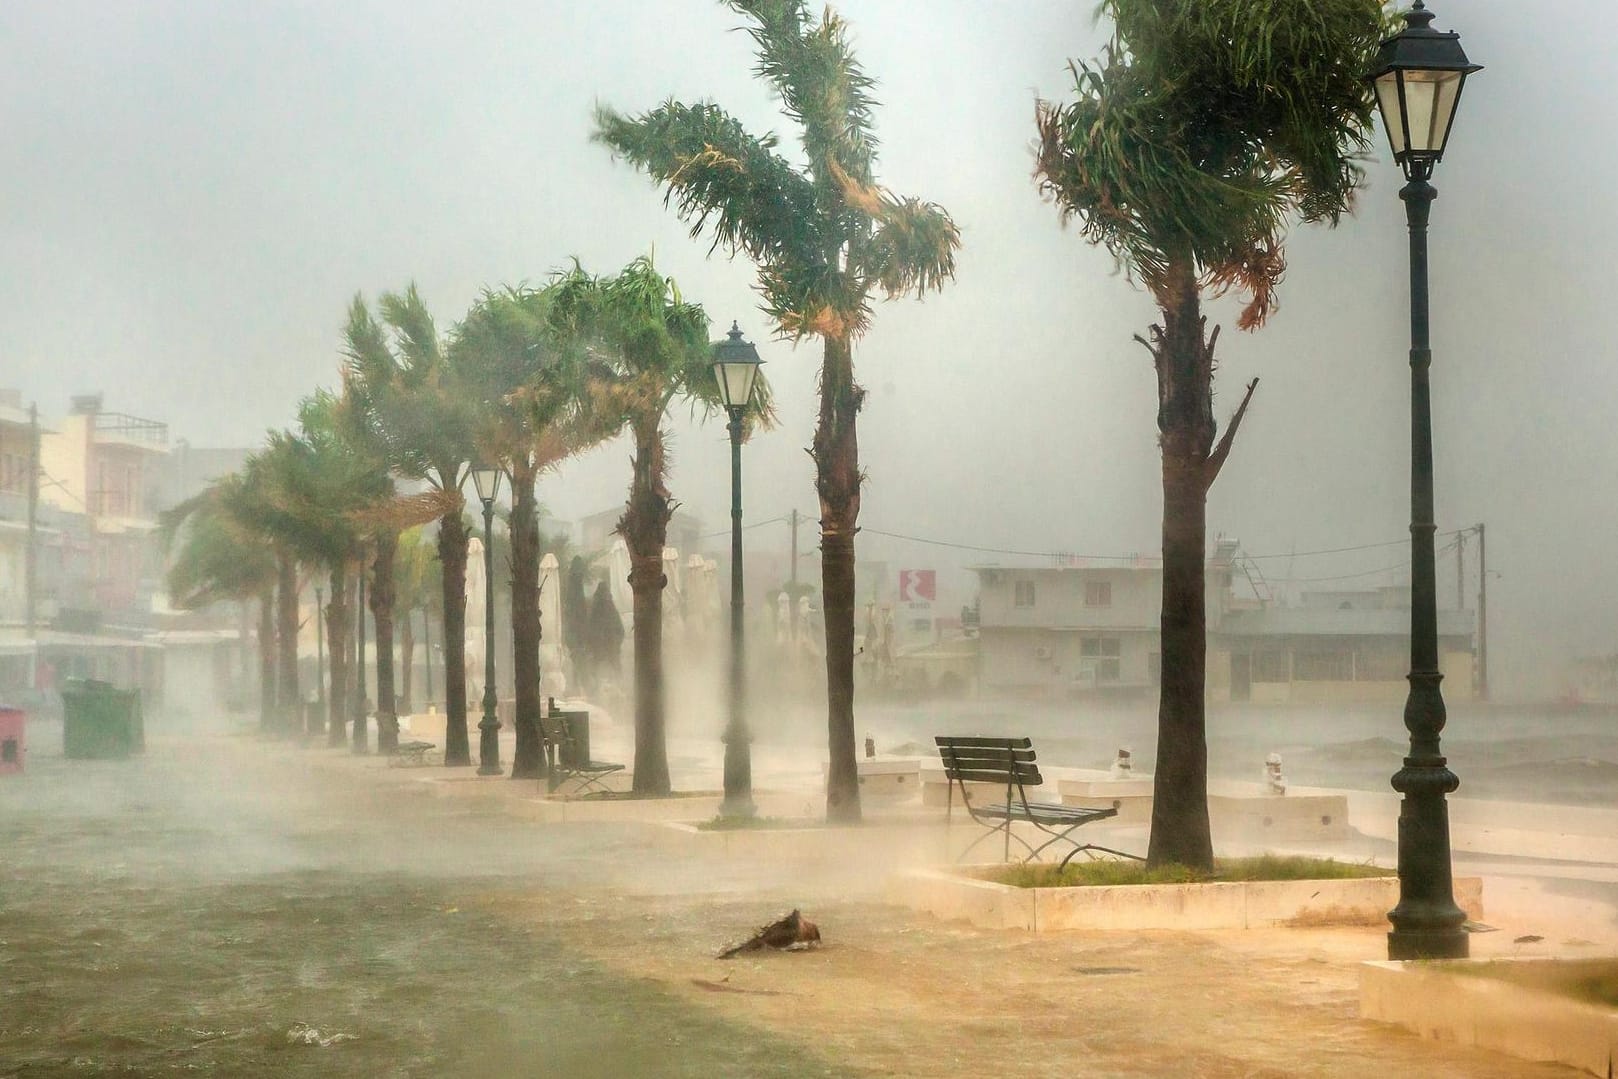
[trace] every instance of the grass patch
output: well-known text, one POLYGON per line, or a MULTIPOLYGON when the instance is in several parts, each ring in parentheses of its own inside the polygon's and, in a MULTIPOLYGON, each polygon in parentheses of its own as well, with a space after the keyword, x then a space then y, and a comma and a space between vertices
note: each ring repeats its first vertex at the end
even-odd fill
POLYGON ((1214 872, 1208 873, 1177 864, 1148 868, 1144 862, 1128 860, 1100 860, 1070 863, 1059 872, 1056 866, 1047 864, 1008 865, 985 874, 985 878, 1000 883, 1025 888, 1173 884, 1224 882, 1318 880, 1382 877, 1391 875, 1392 870, 1368 864, 1339 862, 1334 859, 1265 855, 1249 858, 1216 860, 1214 872))
POLYGON ((1445 963, 1446 969, 1464 976, 1487 978, 1507 982, 1521 987, 1536 989, 1606 1008, 1618 1008, 1618 961, 1590 960, 1528 962, 1494 961, 1445 963))

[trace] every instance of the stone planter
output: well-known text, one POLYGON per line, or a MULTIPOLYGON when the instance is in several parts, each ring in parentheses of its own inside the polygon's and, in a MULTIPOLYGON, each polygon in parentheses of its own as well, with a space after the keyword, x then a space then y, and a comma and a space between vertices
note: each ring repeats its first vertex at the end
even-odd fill
MULTIPOLYGON (((1386 912, 1398 902, 1398 880, 1393 876, 1360 879, 1039 888, 1019 888, 982 879, 982 874, 999 871, 1003 866, 962 866, 954 870, 922 869, 900 873, 889 883, 889 901, 950 919, 963 919, 985 928, 1020 928, 1038 933, 1074 930, 1227 929, 1383 924, 1386 912)), ((1482 918, 1482 879, 1461 877, 1455 881, 1456 900, 1472 919, 1482 918)))
MULTIPOLYGON (((1559 1062, 1598 1076, 1611 1076, 1614 1062, 1618 1062, 1618 1011, 1512 981, 1466 974, 1457 969, 1472 961, 1440 962, 1374 962, 1362 964, 1360 976, 1360 1017, 1397 1024, 1428 1038, 1496 1051, 1526 1060, 1559 1062)), ((1571 977, 1584 973, 1611 975, 1618 967, 1618 959, 1532 959, 1489 960, 1539 968, 1556 967, 1571 977)))

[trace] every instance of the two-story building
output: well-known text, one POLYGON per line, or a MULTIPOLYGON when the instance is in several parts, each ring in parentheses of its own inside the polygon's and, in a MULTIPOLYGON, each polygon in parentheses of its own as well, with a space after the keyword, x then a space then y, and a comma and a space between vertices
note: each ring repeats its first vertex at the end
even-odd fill
MULTIPOLYGON (((1137 558, 1124 562, 1058 556, 1045 566, 971 566, 981 582, 978 609, 982 692, 1047 695, 1092 691, 1145 691, 1159 682, 1161 658, 1160 627, 1162 576, 1158 559, 1137 558)), ((1231 550, 1223 549, 1208 566, 1207 597, 1210 622, 1220 619, 1231 604, 1231 550)))
POLYGON ((158 521, 153 491, 158 483, 158 464, 169 451, 167 424, 104 410, 100 394, 73 397, 71 412, 40 438, 41 500, 67 511, 86 514, 90 522, 93 608, 100 621, 139 626, 149 625, 151 597, 163 567, 154 539, 158 521))
MULTIPOLYGON (((1157 558, 1128 562, 1055 558, 1045 565, 971 567, 979 578, 980 685, 982 693, 1050 697, 1087 693, 1148 694, 1160 682, 1162 574, 1157 558)), ((1409 658, 1410 600, 1408 587, 1304 594, 1296 607, 1236 595, 1232 585, 1239 545, 1234 540, 1219 540, 1206 568, 1207 651, 1206 684, 1209 698, 1217 701, 1320 702, 1399 699, 1405 692, 1409 658)), ((1447 696, 1464 700, 1473 693, 1473 612, 1439 611, 1439 646, 1447 696)))

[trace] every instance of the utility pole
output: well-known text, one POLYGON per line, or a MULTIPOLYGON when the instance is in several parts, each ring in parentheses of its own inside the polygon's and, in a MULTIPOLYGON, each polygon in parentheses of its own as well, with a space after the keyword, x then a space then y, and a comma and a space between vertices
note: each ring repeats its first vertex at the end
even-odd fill
POLYGON ((790 639, 795 642, 798 637, 798 610, 797 595, 798 573, 798 531, 801 521, 799 512, 794 508, 790 513, 791 545, 789 600, 789 615, 790 639))
POLYGON ((40 443, 37 404, 31 404, 29 412, 29 440, 28 455, 25 569, 25 613, 26 635, 31 641, 35 636, 37 612, 36 606, 37 576, 37 509, 39 490, 39 465, 40 443))
POLYGON ((1457 609, 1465 611, 1464 590, 1465 547, 1466 539, 1471 529, 1457 531, 1457 609))
POLYGON ((1487 586, 1488 574, 1486 560, 1485 531, 1483 522, 1476 526, 1479 545, 1480 584, 1478 602, 1478 698, 1486 702, 1489 698, 1487 636, 1487 586))

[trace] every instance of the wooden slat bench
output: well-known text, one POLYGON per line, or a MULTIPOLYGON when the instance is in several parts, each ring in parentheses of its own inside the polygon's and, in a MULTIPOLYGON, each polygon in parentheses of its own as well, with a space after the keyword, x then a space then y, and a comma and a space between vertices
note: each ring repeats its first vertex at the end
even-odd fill
POLYGON ((1043 784, 1030 738, 959 736, 936 736, 936 742, 950 783, 946 814, 952 815, 954 790, 959 787, 963 805, 973 821, 988 829, 962 852, 959 861, 985 839, 999 833, 1004 837, 1003 859, 1010 862, 1009 845, 1014 837, 1029 852, 1023 862, 1032 861, 1050 845, 1065 842, 1073 845, 1058 867, 1064 867, 1081 850, 1093 857, 1096 851, 1139 860, 1139 856, 1097 845, 1081 843, 1070 834, 1082 825, 1117 815, 1117 808, 1087 808, 1029 801, 1025 789, 1043 784), (1005 787, 1005 802, 974 806, 967 783, 986 783, 1005 787), (1051 837, 1036 846, 1013 832, 1012 823, 1027 822, 1051 837))

